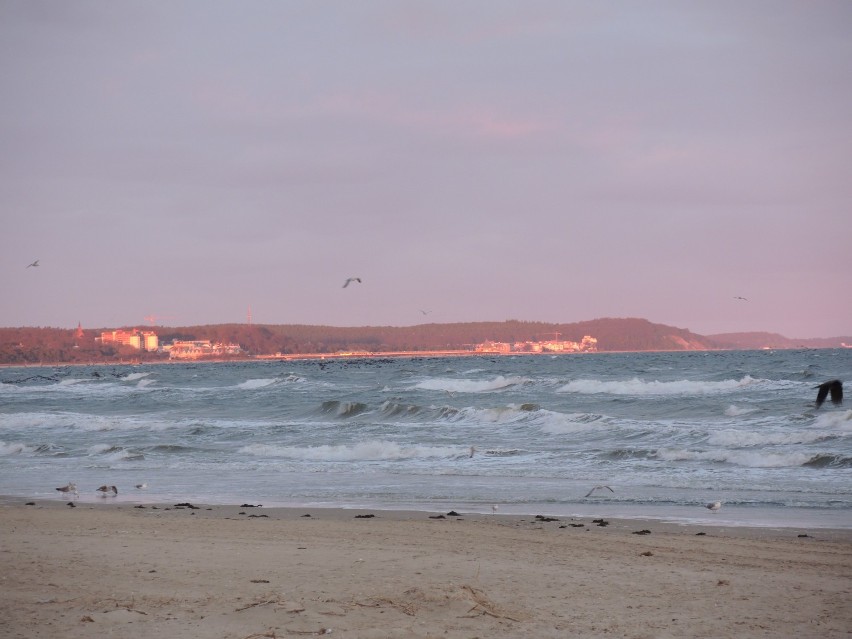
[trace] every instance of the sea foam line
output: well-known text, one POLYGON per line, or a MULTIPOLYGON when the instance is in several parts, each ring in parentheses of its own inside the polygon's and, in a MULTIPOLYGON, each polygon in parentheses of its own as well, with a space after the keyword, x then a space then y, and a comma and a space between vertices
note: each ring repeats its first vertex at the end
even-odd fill
POLYGON ((741 388, 754 384, 760 381, 747 375, 740 380, 706 381, 681 380, 667 382, 655 381, 646 381, 635 377, 629 380, 617 381, 607 381, 592 379, 580 379, 572 381, 559 388, 557 392, 567 393, 629 395, 635 396, 650 395, 700 395, 718 393, 741 388))
POLYGON ((376 461, 424 458, 439 458, 454 457, 466 452, 466 448, 454 447, 404 446, 394 442, 382 440, 375 440, 351 445, 325 445, 310 447, 281 446, 268 444, 250 444, 239 449, 240 453, 261 457, 283 458, 312 461, 376 461))

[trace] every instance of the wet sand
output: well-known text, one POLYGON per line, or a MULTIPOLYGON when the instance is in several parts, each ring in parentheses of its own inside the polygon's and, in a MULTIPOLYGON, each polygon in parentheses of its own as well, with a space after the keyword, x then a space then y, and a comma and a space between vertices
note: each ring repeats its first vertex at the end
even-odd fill
POLYGON ((651 521, 606 519, 605 527, 587 519, 462 514, 220 506, 131 505, 124 503, 79 503, 73 508, 60 498, 27 506, 19 499, 0 506, 0 636, 13 638, 164 637, 183 639, 323 636, 362 638, 481 637, 847 637, 852 627, 852 531, 681 526, 651 521))

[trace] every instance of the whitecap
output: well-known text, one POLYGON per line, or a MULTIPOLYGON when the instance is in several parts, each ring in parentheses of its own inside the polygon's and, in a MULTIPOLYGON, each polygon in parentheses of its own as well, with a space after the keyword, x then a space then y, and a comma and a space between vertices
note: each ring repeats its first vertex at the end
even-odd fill
POLYGON ((237 388, 248 390, 253 390, 255 389, 267 387, 279 381, 275 378, 261 378, 259 379, 251 379, 241 383, 237 385, 237 388))
POLYGON ((769 445, 790 445, 811 443, 821 441, 835 437, 835 434, 821 431, 776 432, 758 432, 729 429, 713 432, 708 437, 708 444, 732 448, 738 448, 769 445))
POLYGON ((75 385, 77 384, 94 381, 93 380, 81 379, 64 379, 58 382, 58 386, 62 386, 62 387, 75 385))
POLYGON ((150 372, 139 372, 137 373, 131 373, 127 375, 122 378, 123 381, 134 381, 139 380, 150 375, 150 372))
POLYGON ((664 461, 701 461, 733 464, 739 466, 754 468, 777 468, 801 466, 810 461, 815 455, 807 453, 775 453, 759 451, 694 451, 682 449, 659 449, 651 456, 664 461))
POLYGON ((819 428, 834 429, 844 431, 852 431, 852 410, 838 411, 834 411, 828 410, 818 415, 814 422, 814 426, 819 428))
POLYGON ((587 394, 604 394, 637 396, 660 395, 699 395, 710 394, 728 391, 752 385, 758 381, 747 375, 739 380, 709 381, 702 381, 682 380, 665 382, 657 381, 646 381, 635 377, 629 380, 609 381, 593 379, 582 379, 574 380, 560 388, 557 392, 587 394))
POLYGON ((523 384, 529 381, 527 378, 515 376, 507 377, 499 376, 491 380, 465 380, 442 378, 438 378, 425 380, 416 384, 414 388, 424 390, 444 391, 452 393, 477 393, 497 391, 513 386, 523 384))
POLYGON ((0 441, 0 456, 6 456, 15 455, 23 453, 28 453, 33 451, 33 448, 25 444, 16 442, 14 443, 8 443, 0 441))

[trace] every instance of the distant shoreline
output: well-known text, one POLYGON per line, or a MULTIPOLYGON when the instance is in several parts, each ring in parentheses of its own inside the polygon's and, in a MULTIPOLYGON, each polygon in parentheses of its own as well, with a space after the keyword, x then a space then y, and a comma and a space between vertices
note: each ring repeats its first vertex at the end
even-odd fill
POLYGON ((789 351, 802 350, 847 350, 849 347, 811 347, 793 348, 780 347, 776 348, 730 348, 679 350, 613 350, 586 352, 521 352, 442 350, 415 351, 316 353, 280 354, 243 357, 201 357, 193 359, 144 359, 136 361, 98 360, 83 362, 0 363, 0 368, 88 367, 113 365, 119 366, 165 365, 193 363, 271 362, 284 361, 345 360, 395 358, 483 357, 509 357, 513 356, 550 357, 653 353, 683 353, 750 352, 762 350, 768 352, 783 350, 789 351))

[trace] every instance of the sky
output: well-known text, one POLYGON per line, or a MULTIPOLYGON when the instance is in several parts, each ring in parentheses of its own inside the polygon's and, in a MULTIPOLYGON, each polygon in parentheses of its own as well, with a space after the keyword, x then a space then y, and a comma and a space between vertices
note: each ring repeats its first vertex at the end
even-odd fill
POLYGON ((2 0, 0 18, 0 326, 105 327, 248 322, 345 326, 404 326, 425 323, 519 320, 566 323, 605 317, 639 317, 704 334, 769 330, 792 338, 852 336, 852 3, 845 0, 662 1, 490 0, 118 1, 2 0))

